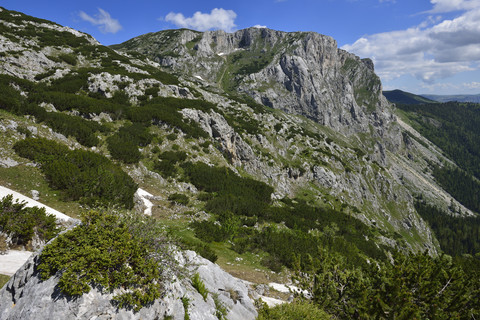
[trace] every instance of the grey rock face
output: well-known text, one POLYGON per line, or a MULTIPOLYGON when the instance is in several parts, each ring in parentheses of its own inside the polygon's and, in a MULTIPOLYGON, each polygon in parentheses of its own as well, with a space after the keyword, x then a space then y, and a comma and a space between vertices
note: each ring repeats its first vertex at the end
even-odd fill
POLYGON ((171 316, 175 319, 184 319, 185 311, 181 299, 184 297, 189 299, 188 312, 191 320, 204 319, 218 319, 215 315, 217 308, 213 297, 228 310, 227 318, 232 320, 249 319, 254 319, 257 315, 253 302, 248 295, 248 287, 240 280, 235 278, 224 271, 217 265, 198 256, 193 251, 187 251, 182 254, 178 254, 177 258, 180 265, 186 267, 190 273, 198 273, 209 293, 206 301, 191 285, 188 279, 173 279, 165 284, 166 290, 165 296, 157 300, 152 305, 142 308, 139 312, 123 309, 118 309, 111 304, 112 293, 103 293, 96 288, 78 298, 74 299, 62 295, 56 286, 58 282, 58 277, 53 277, 45 281, 40 280, 36 267, 39 262, 39 253, 34 254, 17 272, 4 287, 0 292, 0 320, 8 320, 20 319, 24 320, 61 319, 162 319, 166 316, 171 316))
POLYGON ((202 33, 186 30, 178 30, 148 34, 130 40, 116 48, 120 50, 137 50, 148 54, 162 65, 167 66, 186 75, 197 76, 212 84, 218 85, 227 91, 232 90, 252 96, 259 103, 291 113, 305 116, 319 123, 348 134, 368 131, 372 122, 380 137, 384 131, 378 125, 384 126, 394 120, 389 104, 383 96, 380 82, 373 69, 373 63, 368 59, 361 59, 337 47, 336 41, 330 37, 311 32, 299 32, 289 33, 266 29, 250 28, 231 33, 220 31, 213 31, 202 33))

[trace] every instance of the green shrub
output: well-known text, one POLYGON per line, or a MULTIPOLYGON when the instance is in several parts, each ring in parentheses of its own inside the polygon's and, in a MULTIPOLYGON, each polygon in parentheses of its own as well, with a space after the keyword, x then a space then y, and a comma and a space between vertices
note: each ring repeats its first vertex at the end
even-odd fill
POLYGON ((181 300, 182 300, 182 304, 184 308, 184 320, 190 320, 190 317, 188 312, 190 300, 189 301, 188 297, 184 296, 181 300))
POLYGON ((175 194, 171 194, 168 198, 168 200, 174 203, 185 205, 188 205, 189 201, 189 199, 186 195, 178 193, 173 193, 175 194))
POLYGON ((259 311, 258 315, 257 320, 325 320, 332 319, 330 316, 311 302, 302 300, 295 300, 294 302, 281 304, 277 306, 270 308, 265 303, 259 311))
POLYGON ((161 161, 156 161, 154 165, 154 171, 157 171, 165 177, 172 177, 176 175, 178 171, 176 165, 186 160, 187 156, 186 152, 182 151, 165 151, 158 156, 161 161))
POLYGON ((213 222, 209 221, 195 221, 191 223, 191 226, 194 230, 196 237, 201 240, 207 242, 221 242, 227 240, 230 236, 227 231, 219 225, 213 222))
POLYGON ((90 151, 78 150, 70 150, 65 146, 43 138, 28 138, 18 142, 14 146, 14 150, 21 156, 40 163, 41 169, 45 175, 51 187, 62 190, 66 198, 72 200, 79 200, 88 205, 120 205, 130 208, 134 207, 133 196, 137 189, 133 179, 118 166, 112 163, 108 158, 90 151))
POLYGON ((151 256, 151 248, 129 230, 128 226, 113 214, 94 211, 90 211, 82 216, 82 224, 56 238, 53 242, 45 247, 40 257, 38 268, 42 280, 46 280, 60 272, 58 287, 62 293, 68 296, 79 296, 90 291, 91 287, 101 287, 104 291, 112 292, 116 289, 124 289, 115 295, 114 299, 120 308, 132 308, 137 311, 161 296, 162 288, 162 280, 159 264, 151 256))
POLYGON ((166 138, 171 141, 173 141, 177 139, 177 134, 175 133, 171 133, 167 135, 166 138))
POLYGON ((43 73, 39 74, 38 74, 33 78, 38 81, 39 81, 43 79, 53 75, 53 73, 54 75, 56 71, 55 69, 51 69, 43 73))
POLYGON ((273 188, 262 182, 249 178, 240 177, 228 168, 212 167, 200 162, 194 164, 189 162, 182 165, 186 178, 200 190, 208 192, 216 192, 218 196, 208 201, 207 208, 216 214, 225 211, 231 211, 237 214, 253 216, 259 211, 264 209, 271 201, 271 195, 273 188))
POLYGON ((124 140, 120 135, 116 134, 107 138, 108 147, 107 147, 113 159, 122 161, 127 164, 136 163, 140 160, 141 154, 137 145, 133 141, 129 140, 124 140))
POLYGON ((70 54, 61 54, 57 57, 59 58, 68 64, 75 66, 77 63, 77 59, 74 55, 70 54))
POLYGON ((108 149, 113 159, 124 161, 124 163, 137 163, 141 157, 140 151, 138 149, 139 146, 143 147, 148 145, 152 140, 153 136, 149 133, 147 128, 138 123, 127 125, 122 127, 113 135, 107 139, 108 149))
POLYGON ((13 201, 13 195, 8 195, 0 199, 0 231, 10 236, 14 245, 25 245, 29 243, 35 234, 43 241, 48 241, 57 235, 60 230, 57 228, 55 216, 46 213, 45 208, 33 207, 25 207, 26 203, 24 202, 13 201))

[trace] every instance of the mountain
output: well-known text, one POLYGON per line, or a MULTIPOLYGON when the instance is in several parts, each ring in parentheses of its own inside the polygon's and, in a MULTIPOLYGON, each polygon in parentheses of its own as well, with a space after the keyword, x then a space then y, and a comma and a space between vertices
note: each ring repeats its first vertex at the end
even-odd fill
POLYGON ((336 41, 330 37, 311 32, 300 32, 288 33, 262 28, 249 28, 229 34, 222 31, 214 31, 202 33, 184 29, 163 31, 144 35, 111 47, 124 52, 133 51, 142 53, 164 66, 180 74, 203 80, 204 85, 214 86, 228 94, 246 94, 259 103, 292 114, 299 114, 311 119, 320 124, 331 127, 343 132, 353 132, 368 131, 368 117, 381 117, 383 121, 390 122, 388 105, 381 93, 380 79, 374 74, 372 61, 366 59, 362 60, 352 54, 337 48, 336 41))
POLYGON ((435 101, 440 102, 448 102, 452 101, 461 102, 467 102, 480 103, 480 94, 478 95, 439 95, 423 94, 422 96, 435 101))
POLYGON ((393 90, 391 91, 383 91, 383 95, 387 98, 388 101, 392 103, 409 104, 416 104, 431 103, 436 101, 434 100, 430 100, 430 99, 423 96, 417 95, 407 92, 399 90, 393 90))
MULTIPOLYGON (((476 210, 457 197, 435 173, 439 168, 454 171, 454 180, 464 172, 442 148, 421 134, 418 122, 404 110, 398 110, 386 100, 372 62, 339 49, 334 39, 311 32, 288 33, 267 29, 250 28, 232 33, 170 30, 147 34, 108 48, 101 45, 89 35, 43 20, 0 8, 0 132, 0 183, 23 194, 34 194, 47 205, 82 221, 59 230, 48 216, 1 198, 0 243, 5 249, 42 247, 0 291, 0 319, 90 318, 95 317, 127 318, 232 319, 266 317, 279 309, 269 309, 252 300, 284 301, 294 297, 273 288, 301 290, 314 301, 307 310, 324 318, 326 313, 343 319, 377 317, 402 314, 403 310, 413 310, 419 318, 434 318, 452 308, 451 316, 478 315, 478 300, 473 297, 478 287, 478 259, 460 252, 452 259, 446 258, 425 214, 432 211, 476 232, 475 223, 465 224, 464 216, 476 217, 476 210), (424 306, 437 305, 435 311, 424 306)), ((307 308, 304 302, 295 299, 285 312, 307 308)), ((464 241, 454 230, 451 242, 464 241)))

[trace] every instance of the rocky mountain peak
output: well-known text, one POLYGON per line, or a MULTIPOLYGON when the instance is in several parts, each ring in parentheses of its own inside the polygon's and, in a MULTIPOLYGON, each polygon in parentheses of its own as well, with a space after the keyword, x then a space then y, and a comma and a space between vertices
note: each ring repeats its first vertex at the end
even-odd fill
MULTIPOLYGON (((112 47, 122 51, 137 51, 147 55, 164 66, 184 75, 199 78, 207 84, 231 94, 248 95, 263 105, 291 113, 305 116, 317 122, 347 134, 369 131, 369 124, 376 123, 375 128, 380 123, 384 126, 394 120, 389 104, 382 95, 381 82, 374 72, 373 62, 368 59, 363 59, 337 48, 337 43, 333 38, 313 32, 286 32, 254 27, 230 33, 219 31, 210 31, 202 33, 186 29, 162 31, 141 36, 112 47)), ((380 136, 386 128, 378 128, 377 132, 380 136)))

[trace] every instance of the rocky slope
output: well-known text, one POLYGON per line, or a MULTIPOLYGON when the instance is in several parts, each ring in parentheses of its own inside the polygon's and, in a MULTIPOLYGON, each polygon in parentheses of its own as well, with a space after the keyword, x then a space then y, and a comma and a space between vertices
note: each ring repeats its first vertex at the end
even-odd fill
MULTIPOLYGON (((106 127, 93 132, 98 142, 95 146, 82 144, 79 138, 46 121, 39 121, 31 114, 17 114, 2 99, 0 121, 0 161, 3 181, 23 189, 18 183, 46 185, 36 163, 21 157, 13 149, 14 143, 28 136, 48 138, 72 149, 88 150, 113 159, 108 140, 133 120, 127 117, 158 97, 169 97, 176 105, 169 117, 148 122, 148 132, 153 135, 151 143, 137 147, 140 161, 132 163, 117 162, 149 196, 149 213, 171 225, 184 224, 182 231, 193 238, 188 222, 209 219, 199 189, 178 175, 165 176, 157 167, 159 151, 184 152, 188 161, 205 163, 213 167, 225 167, 242 177, 252 177, 273 187, 272 202, 280 207, 283 197, 303 199, 313 206, 327 208, 356 217, 380 233, 373 240, 377 247, 438 253, 438 246, 430 229, 414 210, 414 196, 421 195, 429 202, 448 210, 452 203, 463 212, 471 213, 444 191, 432 178, 430 164, 452 163, 440 150, 395 115, 395 108, 383 98, 381 85, 370 60, 363 60, 338 48, 333 38, 313 33, 291 33, 252 28, 229 34, 221 31, 200 33, 189 30, 171 30, 144 35, 113 47, 116 51, 102 46, 89 36, 68 28, 0 8, 0 72, 5 90, 20 100, 42 108, 49 114, 59 114, 106 127), (188 198, 185 205, 172 205, 171 196, 179 194, 188 198), (73 102, 65 106, 62 93, 73 102), (190 133, 197 126, 202 133, 190 133)), ((60 309, 69 309, 74 317, 100 316, 105 309, 104 317, 130 318, 131 313, 106 306, 109 298, 95 291, 74 301, 61 296, 51 300, 56 278, 40 283, 35 270, 36 257, 25 265, 1 292, 3 318, 18 318, 43 312, 46 318, 55 318, 60 309), (97 311, 90 313, 91 301, 96 301, 97 311), (41 307, 46 300, 48 308, 41 307)), ((212 264, 187 252, 187 260, 209 266, 200 274, 211 292, 217 292, 234 317, 243 312, 252 319, 256 314, 243 286, 212 264), (239 289, 241 300, 237 301, 227 294, 229 284, 239 289), (208 278, 218 274, 221 280, 208 278)), ((137 314, 138 318, 182 314, 181 296, 185 294, 194 300, 199 312, 211 315, 216 304, 210 299, 205 302, 186 284, 172 284, 172 303, 167 306, 159 301, 137 314)), ((64 201, 54 191, 46 188, 58 204, 64 201)), ((138 199, 137 209, 145 211, 144 201, 138 199)))
POLYGON ((375 75, 373 64, 369 59, 360 59, 356 56, 338 48, 335 40, 330 37, 311 32, 301 32, 289 33, 262 28, 250 28, 228 34, 222 31, 215 31, 200 33, 189 30, 171 30, 147 34, 112 47, 124 51, 136 51, 145 54, 162 65, 178 72, 183 75, 189 75, 229 92, 235 92, 249 95, 259 103, 294 114, 302 115, 314 120, 318 123, 332 128, 345 134, 368 132, 368 124, 386 125, 393 120, 392 109, 382 95, 380 79, 375 75))
POLYGON ((111 303, 113 293, 107 294, 94 287, 89 293, 75 299, 62 295, 58 288, 58 277, 53 277, 46 281, 41 280, 36 269, 41 251, 32 256, 15 274, 0 292, 0 320, 25 319, 163 319, 170 316, 170 319, 184 319, 187 311, 191 319, 218 319, 216 314, 221 305, 227 318, 232 320, 255 319, 257 314, 253 302, 249 295, 247 286, 240 280, 233 277, 211 262, 198 256, 194 252, 190 251, 177 255, 179 265, 190 273, 198 273, 209 293, 205 300, 191 284, 189 280, 172 278, 170 282, 165 284, 165 296, 157 300, 150 306, 145 307, 137 312, 123 308, 119 309, 111 303), (182 299, 189 301, 187 307, 182 303, 182 299))

